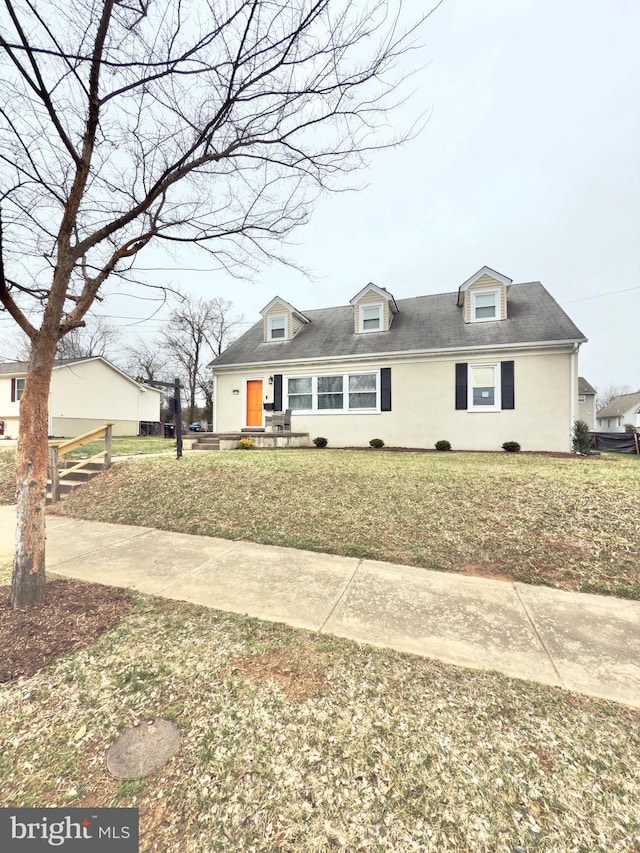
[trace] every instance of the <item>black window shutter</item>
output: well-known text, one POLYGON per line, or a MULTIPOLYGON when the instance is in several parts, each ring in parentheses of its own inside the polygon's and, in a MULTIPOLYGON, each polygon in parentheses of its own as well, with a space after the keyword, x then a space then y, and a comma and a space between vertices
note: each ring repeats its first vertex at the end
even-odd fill
POLYGON ((455 366, 455 375, 456 379, 455 392, 455 406, 456 410, 465 410, 468 408, 467 391, 467 363, 457 363, 455 366))
POLYGON ((380 375, 380 384, 381 394, 380 401, 381 411, 392 411, 391 402, 391 368, 381 368, 380 375))
POLYGON ((283 411, 283 375, 274 375, 274 411, 283 411))
POLYGON ((11 382, 11 402, 15 402, 16 400, 16 379, 12 377, 11 382))
POLYGON ((514 361, 505 361, 501 363, 501 408, 505 410, 515 409, 514 396, 514 361))

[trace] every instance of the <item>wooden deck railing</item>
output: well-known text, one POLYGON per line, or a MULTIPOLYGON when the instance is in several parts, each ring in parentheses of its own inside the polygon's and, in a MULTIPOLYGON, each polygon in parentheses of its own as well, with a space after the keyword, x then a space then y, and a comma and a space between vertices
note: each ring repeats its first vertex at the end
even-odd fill
POLYGON ((51 492, 52 503, 60 500, 60 480, 72 473, 80 470, 87 465, 100 459, 104 460, 103 469, 109 468, 111 463, 112 423, 106 423, 92 431, 65 441, 49 441, 51 492), (82 460, 72 467, 60 469, 60 460, 68 453, 77 448, 104 437, 104 450, 88 458, 82 460))

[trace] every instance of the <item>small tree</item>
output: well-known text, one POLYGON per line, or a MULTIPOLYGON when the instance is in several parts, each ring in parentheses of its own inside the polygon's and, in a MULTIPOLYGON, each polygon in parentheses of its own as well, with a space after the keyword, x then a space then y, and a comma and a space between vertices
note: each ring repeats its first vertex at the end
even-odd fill
POLYGON ((592 449, 592 440, 588 424, 583 420, 578 419, 574 423, 572 434, 572 448, 575 453, 582 455, 589 455, 592 449))

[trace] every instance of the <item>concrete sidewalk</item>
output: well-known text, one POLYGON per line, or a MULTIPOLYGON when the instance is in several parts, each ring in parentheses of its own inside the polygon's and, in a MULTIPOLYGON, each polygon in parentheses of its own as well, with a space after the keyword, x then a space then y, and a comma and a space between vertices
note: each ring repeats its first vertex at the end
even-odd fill
MULTIPOLYGON (((47 569, 61 575, 118 586, 292 625, 437 659, 452 664, 486 669, 640 707, 640 602, 553 590, 549 588, 464 576, 347 557, 126 526, 49 516, 47 523, 47 569)), ((0 506, 0 564, 10 562, 13 547, 15 508, 0 506)))

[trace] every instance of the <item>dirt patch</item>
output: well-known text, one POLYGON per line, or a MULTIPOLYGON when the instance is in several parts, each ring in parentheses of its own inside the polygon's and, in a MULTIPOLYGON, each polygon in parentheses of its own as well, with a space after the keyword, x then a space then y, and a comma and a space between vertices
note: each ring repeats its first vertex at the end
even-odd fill
POLYGON ((0 587, 0 684, 22 676, 31 676, 53 659, 73 652, 90 644, 120 621, 131 610, 132 598, 126 591, 97 584, 64 579, 47 582, 47 602, 24 610, 14 610, 9 606, 10 587, 0 587))
POLYGON ((273 651, 263 654, 240 656, 233 659, 229 667, 229 673, 239 672, 252 681, 266 682, 271 681, 277 684, 289 700, 301 703, 328 694, 330 686, 323 663, 316 650, 309 649, 308 654, 303 650, 297 650, 295 656, 286 650, 273 651))

